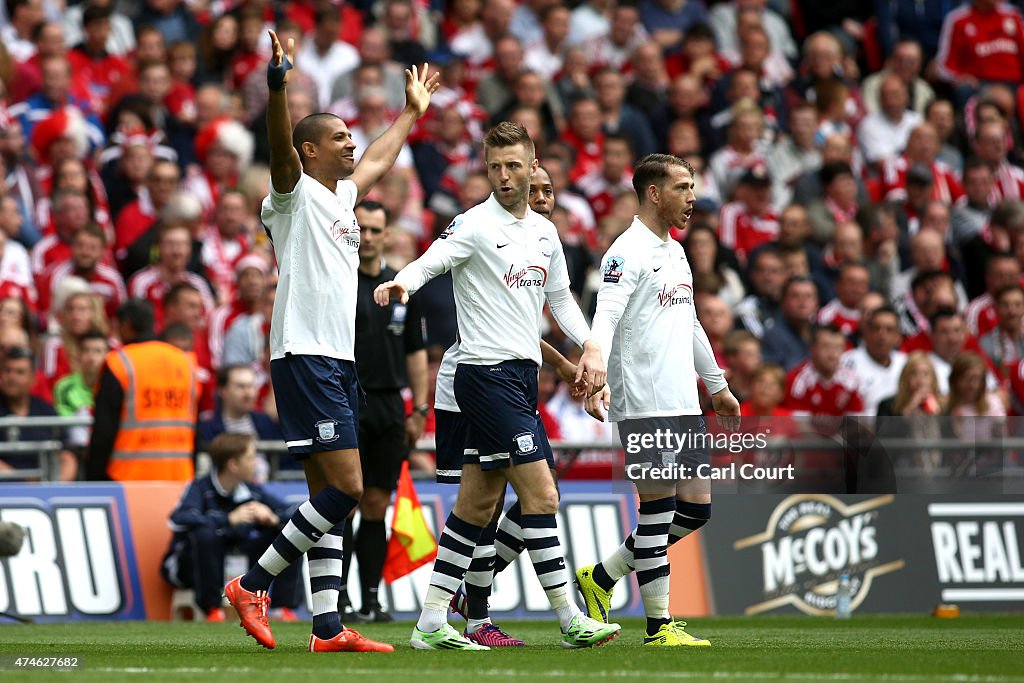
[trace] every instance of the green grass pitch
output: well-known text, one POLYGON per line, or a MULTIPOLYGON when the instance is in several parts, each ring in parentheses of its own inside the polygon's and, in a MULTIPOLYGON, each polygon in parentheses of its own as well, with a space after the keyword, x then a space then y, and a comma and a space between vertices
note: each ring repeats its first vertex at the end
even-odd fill
POLYGON ((526 640, 531 646, 483 652, 415 652, 407 645, 412 623, 364 626, 364 634, 396 644, 395 654, 310 654, 305 651, 308 624, 272 624, 278 644, 276 651, 264 651, 235 624, 139 622, 8 625, 0 627, 0 653, 51 656, 72 654, 84 656, 84 669, 73 672, 0 672, 0 681, 58 678, 68 681, 235 681, 253 683, 260 681, 355 680, 410 683, 555 680, 568 681, 817 681, 851 683, 859 681, 981 683, 1024 682, 1024 615, 970 615, 944 621, 927 616, 854 616, 850 621, 802 617, 710 618, 691 621, 689 630, 712 640, 712 648, 641 648, 642 620, 623 619, 623 633, 613 642, 593 650, 563 650, 553 621, 504 622, 508 631, 526 640))

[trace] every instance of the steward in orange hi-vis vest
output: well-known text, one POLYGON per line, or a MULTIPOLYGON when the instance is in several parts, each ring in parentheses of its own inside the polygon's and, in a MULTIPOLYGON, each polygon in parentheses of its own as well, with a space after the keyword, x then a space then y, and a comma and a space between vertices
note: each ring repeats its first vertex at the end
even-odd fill
POLYGON ((165 480, 190 481, 195 477, 192 458, 198 399, 198 388, 192 359, 178 348, 160 340, 129 345, 109 354, 106 360, 107 366, 118 380, 124 392, 120 424, 107 469, 112 480, 165 480))

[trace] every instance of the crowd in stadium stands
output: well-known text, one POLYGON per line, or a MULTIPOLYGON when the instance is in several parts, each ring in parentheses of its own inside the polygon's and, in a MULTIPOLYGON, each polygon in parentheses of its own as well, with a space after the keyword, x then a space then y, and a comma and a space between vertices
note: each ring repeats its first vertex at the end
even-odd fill
MULTIPOLYGON (((138 0, 6 0, 0 10, 0 259, 0 414, 85 414, 99 354, 119 345, 115 311, 130 296, 152 302, 158 327, 193 352, 202 376, 203 439, 229 427, 272 435, 275 404, 268 378, 267 335, 277 273, 258 211, 269 184, 266 123, 268 28, 296 42, 296 66, 287 93, 292 122, 319 110, 344 117, 361 151, 383 131, 404 102, 404 67, 428 60, 444 84, 388 175, 370 195, 385 205, 394 234, 386 262, 398 269, 414 258, 460 213, 489 194, 480 140, 495 121, 516 120, 529 130, 558 197, 552 218, 564 245, 574 292, 591 315, 600 281, 599 258, 638 210, 630 180, 633 161, 653 151, 680 155, 696 167, 698 203, 682 240, 693 268, 696 307, 745 414, 780 413, 998 416, 1024 413, 1024 153, 1024 29, 1019 0, 727 0, 138 0), (219 373, 224 368, 242 365, 253 373, 219 373)), ((590 439, 605 434, 551 373, 544 373, 540 408, 552 438, 590 439)), ((457 332, 450 279, 439 279, 421 292, 433 367, 457 332)), ((567 352, 569 346, 553 324, 549 340, 567 352)))

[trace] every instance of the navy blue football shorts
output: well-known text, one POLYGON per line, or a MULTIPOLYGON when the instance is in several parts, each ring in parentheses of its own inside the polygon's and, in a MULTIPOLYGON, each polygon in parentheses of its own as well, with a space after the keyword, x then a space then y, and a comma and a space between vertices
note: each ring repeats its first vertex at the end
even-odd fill
POLYGON ((464 451, 464 463, 477 463, 486 471, 547 459, 549 466, 554 467, 554 460, 544 427, 536 409, 538 397, 538 368, 534 362, 526 360, 510 360, 490 366, 461 364, 457 367, 454 384, 456 398, 467 426, 467 445, 464 451))
POLYGON ((271 375, 281 428, 289 453, 297 459, 305 459, 313 453, 358 448, 358 415, 360 390, 354 362, 316 355, 289 355, 271 361, 271 375))

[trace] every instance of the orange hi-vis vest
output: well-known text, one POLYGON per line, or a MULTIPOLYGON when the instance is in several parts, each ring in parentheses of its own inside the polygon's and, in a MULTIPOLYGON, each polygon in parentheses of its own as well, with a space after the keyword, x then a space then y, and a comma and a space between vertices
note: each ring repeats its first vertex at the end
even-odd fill
POLYGON ((187 354, 172 345, 157 340, 128 345, 107 355, 106 363, 123 388, 124 394, 120 425, 107 468, 108 475, 115 481, 137 480, 190 481, 194 478, 193 453, 198 402, 198 389, 194 364, 187 354))

